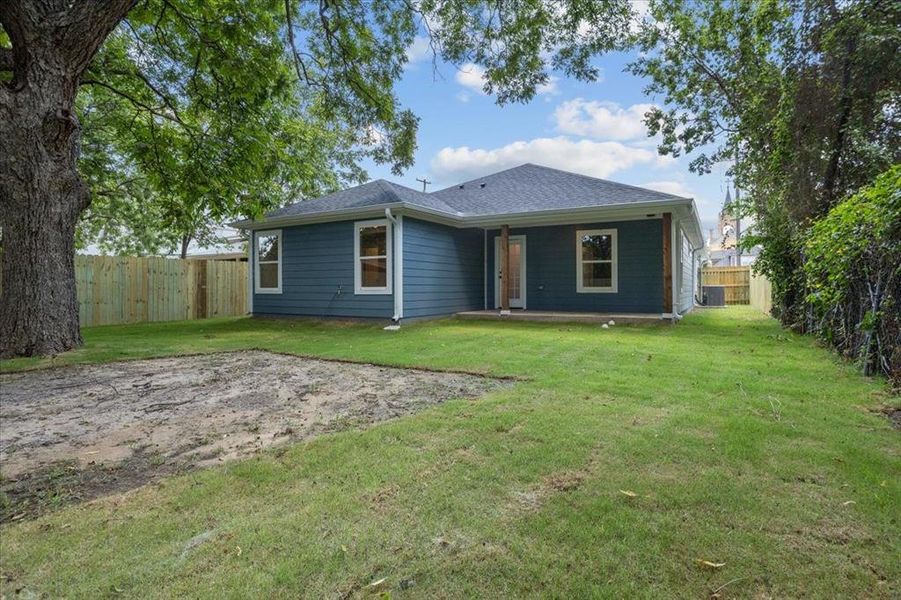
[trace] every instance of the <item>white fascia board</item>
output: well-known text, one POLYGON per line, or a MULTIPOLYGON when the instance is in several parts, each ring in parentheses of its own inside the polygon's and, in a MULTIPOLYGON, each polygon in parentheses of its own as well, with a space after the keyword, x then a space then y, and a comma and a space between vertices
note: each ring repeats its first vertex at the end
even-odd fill
POLYGON ((698 211, 694 199, 690 199, 690 203, 678 210, 676 215, 680 222, 681 228, 686 234, 694 249, 704 245, 703 235, 698 211))
POLYGON ((464 217, 469 226, 476 226, 486 228, 496 227, 505 224, 513 226, 569 224, 576 224, 617 220, 627 220, 661 218, 663 212, 674 210, 678 205, 672 201, 659 202, 633 203, 615 205, 582 207, 510 214, 479 217, 464 217))
POLYGON ((467 227, 459 222, 462 216, 399 202, 401 203, 387 203, 358 208, 339 209, 321 213, 298 215, 288 215, 257 220, 246 220, 230 223, 229 226, 240 229, 254 230, 267 228, 309 224, 347 220, 357 220, 383 217, 387 208, 397 215, 405 214, 457 227, 467 227))
POLYGON ((403 207, 403 203, 388 203, 363 207, 355 207, 330 211, 321 213, 298 215, 287 215, 256 220, 245 220, 227 224, 231 227, 242 229, 255 230, 295 225, 338 221, 345 220, 360 220, 368 218, 384 218, 385 209, 394 209, 403 207))

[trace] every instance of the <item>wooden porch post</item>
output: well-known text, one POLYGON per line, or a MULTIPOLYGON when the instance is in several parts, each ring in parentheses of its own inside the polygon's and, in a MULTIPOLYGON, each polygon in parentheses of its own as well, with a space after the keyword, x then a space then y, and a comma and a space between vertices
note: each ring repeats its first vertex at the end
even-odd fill
POLYGON ((501 249, 500 282, 500 303, 502 312, 509 312, 509 262, 509 225, 502 225, 501 230, 501 237, 500 241, 501 249))
POLYGON ((663 276, 663 313, 673 313, 672 280, 672 214, 666 211, 662 216, 662 242, 663 276))

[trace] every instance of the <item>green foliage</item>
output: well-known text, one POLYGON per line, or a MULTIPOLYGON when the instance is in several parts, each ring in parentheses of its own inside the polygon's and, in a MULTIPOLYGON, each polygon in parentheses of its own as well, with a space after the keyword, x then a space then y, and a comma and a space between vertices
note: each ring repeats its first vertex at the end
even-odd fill
POLYGON ((214 240, 217 223, 237 218, 254 216, 289 201, 313 197, 367 177, 358 162, 365 156, 391 164, 396 172, 412 163, 417 119, 398 107, 392 86, 400 75, 416 24, 413 13, 359 0, 324 4, 313 11, 304 3, 179 0, 154 0, 139 4, 107 40, 83 78, 77 102, 84 133, 81 169, 94 190, 94 203, 84 216, 80 232, 81 243, 95 242, 110 251, 148 253, 166 252, 187 239, 214 240))
POLYGON ((897 384, 901 384, 901 314, 901 169, 901 165, 897 165, 875 180, 873 185, 840 203, 811 227, 806 237, 804 269, 808 291, 807 301, 814 311, 817 332, 845 354, 859 360, 866 372, 879 370, 891 376, 897 384))
MULTIPOLYGON (((896 3, 855 1, 837 4, 826 0, 811 0, 801 3, 778 0, 721 0, 706 2, 659 0, 651 3, 651 16, 634 38, 643 55, 630 66, 633 72, 651 80, 647 91, 662 98, 664 105, 648 114, 649 132, 663 136, 659 149, 665 154, 698 153, 691 163, 692 170, 706 174, 716 163, 731 161, 730 171, 744 194, 733 208, 754 223, 741 242, 744 247, 762 247, 754 268, 773 281, 774 314, 794 330, 821 330, 822 315, 809 304, 805 254, 806 230, 841 200, 872 182, 876 176, 901 160, 901 53, 901 6, 896 3)), ((865 312, 848 321, 847 327, 855 331, 865 312)), ((836 329, 827 328, 833 339, 836 329)))
POLYGON ((686 2, 682 0, 659 0, 651 3, 649 19, 643 22, 634 37, 634 43, 642 54, 630 66, 630 72, 650 80, 645 92, 663 98, 665 104, 652 110, 646 117, 650 135, 661 135, 660 153, 674 156, 699 151, 689 167, 695 172, 708 173, 716 162, 734 159, 737 148, 744 140, 759 137, 758 127, 770 117, 780 93, 779 65, 775 59, 779 45, 790 38, 790 9, 779 1, 738 0, 731 2, 686 2))
POLYGON ((427 16, 426 25, 445 59, 456 64, 472 62, 485 68, 485 91, 495 95, 499 103, 529 101, 538 87, 548 82, 551 70, 561 71, 569 76, 588 81, 596 81, 601 72, 592 60, 597 54, 623 47, 628 32, 631 16, 631 4, 626 0, 510 0, 503 2, 486 2, 482 0, 422 0, 419 4, 420 10, 427 16))

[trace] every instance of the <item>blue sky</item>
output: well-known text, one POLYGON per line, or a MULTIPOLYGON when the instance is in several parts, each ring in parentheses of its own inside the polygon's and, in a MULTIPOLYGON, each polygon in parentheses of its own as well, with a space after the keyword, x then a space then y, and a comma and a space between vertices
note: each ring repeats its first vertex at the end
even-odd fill
POLYGON ((430 191, 526 162, 531 162, 692 197, 696 199, 705 232, 714 225, 728 185, 724 166, 703 177, 688 171, 689 157, 659 157, 654 140, 649 138, 641 120, 648 104, 661 101, 644 95, 644 80, 623 71, 631 56, 619 53, 597 58, 604 76, 600 82, 584 83, 556 75, 529 104, 509 104, 502 107, 481 91, 482 83, 479 68, 439 63, 437 74, 432 67, 432 54, 423 38, 409 50, 410 62, 396 90, 403 106, 411 108, 421 120, 414 166, 401 177, 394 176, 386 165, 365 164, 371 177, 387 179, 417 189, 422 189, 416 179, 424 176, 433 182, 430 191))

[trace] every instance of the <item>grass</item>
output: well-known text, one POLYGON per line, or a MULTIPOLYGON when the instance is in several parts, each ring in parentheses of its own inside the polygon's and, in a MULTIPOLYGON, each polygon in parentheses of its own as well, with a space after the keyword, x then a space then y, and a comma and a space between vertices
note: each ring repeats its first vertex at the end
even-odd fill
POLYGON ((387 579, 377 589, 394 597, 526 596, 701 597, 897 597, 899 593, 899 472, 899 433, 871 409, 892 401, 881 381, 863 378, 812 341, 780 330, 775 322, 746 308, 690 314, 678 327, 622 327, 448 320, 410 325, 390 334, 373 325, 290 320, 234 319, 94 328, 85 331, 85 348, 48 360, 7 361, 2 370, 249 348, 396 365, 468 370, 528 379, 476 402, 456 401, 363 431, 349 430, 84 505, 65 508, 35 521, 10 524, 0 529, 3 593, 21 590, 57 597, 309 597, 366 595, 372 582, 387 579))

